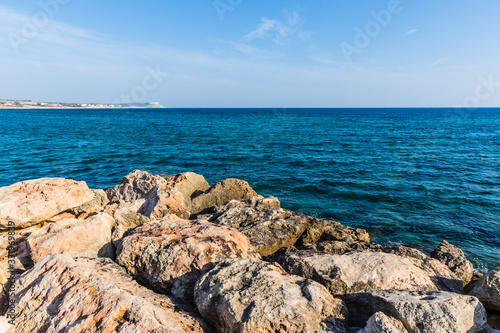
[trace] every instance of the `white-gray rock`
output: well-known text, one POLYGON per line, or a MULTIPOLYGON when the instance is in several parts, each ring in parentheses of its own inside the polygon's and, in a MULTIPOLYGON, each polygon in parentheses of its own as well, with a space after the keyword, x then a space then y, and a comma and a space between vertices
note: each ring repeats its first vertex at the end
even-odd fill
POLYGON ((262 261, 258 259, 235 259, 222 262, 198 280, 195 290, 195 303, 201 315, 222 333, 289 332, 333 332, 344 333, 347 311, 342 301, 332 297, 324 287, 313 281, 296 276, 288 275, 279 265, 262 261))
POLYGON ((489 271, 480 279, 474 285, 470 292, 471 295, 478 297, 485 307, 493 310, 500 311, 500 268, 496 268, 489 271))
POLYGON ((447 292, 437 291, 424 292, 410 291, 378 291, 371 294, 371 304, 373 311, 380 311, 401 321, 410 332, 421 333, 466 333, 485 332, 489 329, 487 325, 487 321, 486 310, 476 297, 447 292))

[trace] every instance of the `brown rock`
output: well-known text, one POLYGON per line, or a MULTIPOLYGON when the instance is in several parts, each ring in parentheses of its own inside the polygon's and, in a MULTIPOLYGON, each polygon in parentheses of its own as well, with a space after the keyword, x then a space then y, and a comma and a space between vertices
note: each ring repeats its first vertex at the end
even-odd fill
POLYGON ((265 256, 272 254, 284 247, 289 247, 295 244, 307 227, 305 218, 295 215, 291 212, 280 208, 279 200, 273 197, 262 199, 258 197, 254 197, 249 199, 239 201, 233 200, 219 207, 214 215, 210 217, 209 221, 219 225, 222 225, 236 229, 246 235, 256 250, 260 255, 265 256))
POLYGON ((85 182, 79 182, 72 180, 60 178, 42 178, 20 182, 9 186, 0 188, 0 230, 7 230, 9 227, 9 221, 13 222, 16 229, 26 228, 38 224, 67 210, 80 206, 94 198, 94 194, 87 186, 85 182))
POLYGON ((66 332, 70 333, 83 332, 96 333, 127 332, 200 332, 211 332, 203 320, 198 318, 185 306, 175 303, 166 296, 156 294, 138 284, 119 267, 109 259, 90 260, 83 258, 75 260, 63 255, 51 254, 40 261, 17 281, 16 286, 17 293, 13 301, 16 302, 19 316, 16 320, 16 332, 66 332))
POLYGON ((264 262, 258 259, 235 259, 222 262, 209 272, 201 277, 196 285, 195 294, 195 303, 201 315, 222 333, 239 332, 243 333, 258 332, 345 332, 345 322, 347 311, 341 300, 333 298, 324 287, 313 281, 288 274, 278 265, 264 262))
POLYGON ((471 280, 473 275, 473 266, 471 262, 466 258, 462 250, 444 240, 443 240, 439 246, 431 253, 431 257, 440 261, 449 267, 463 282, 464 286, 468 284, 471 280))
POLYGON ((121 183, 113 188, 106 190, 109 201, 113 202, 116 201, 122 201, 131 202, 135 200, 144 198, 149 191, 158 185, 167 185, 167 181, 161 176, 157 175, 153 175, 145 171, 135 170, 123 178, 121 183))
POLYGON ((208 212, 229 201, 233 200, 250 199, 248 198, 259 196, 250 186, 247 182, 236 179, 225 179, 213 186, 203 193, 196 196, 191 199, 191 211, 192 215, 208 212))
POLYGON ((500 268, 496 268, 489 271, 482 276, 474 285, 469 293, 471 295, 478 297, 485 307, 492 310, 500 311, 500 268))
POLYGON ((169 216, 160 222, 147 224, 130 231, 122 240, 121 244, 117 249, 117 262, 127 269, 129 273, 159 292, 169 293, 180 298, 192 298, 193 288, 198 277, 213 267, 216 263, 228 258, 256 258, 260 257, 254 250, 247 238, 236 230, 206 222, 197 223, 193 221, 181 220, 169 216))
POLYGON ((328 288, 333 295, 340 295, 380 290, 446 290, 460 292, 462 288, 462 283, 445 265, 434 259, 421 260, 413 258, 406 258, 391 254, 379 252, 356 252, 343 255, 332 255, 315 251, 299 250, 291 248, 285 251, 281 251, 269 259, 279 263, 287 272, 315 280, 328 288))
POLYGON ((59 221, 53 224, 48 225, 32 233, 28 238, 28 243, 31 253, 31 257, 35 263, 51 253, 65 254, 71 257, 86 257, 90 258, 103 257, 107 257, 114 258, 114 248, 111 242, 111 235, 115 222, 112 217, 104 213, 101 213, 85 220, 69 219, 59 221))
POLYGON ((369 233, 365 230, 345 226, 335 221, 306 216, 302 214, 294 213, 306 218, 308 227, 306 231, 302 236, 299 243, 316 243, 326 241, 340 241, 348 243, 346 244, 359 243, 370 243, 369 233))

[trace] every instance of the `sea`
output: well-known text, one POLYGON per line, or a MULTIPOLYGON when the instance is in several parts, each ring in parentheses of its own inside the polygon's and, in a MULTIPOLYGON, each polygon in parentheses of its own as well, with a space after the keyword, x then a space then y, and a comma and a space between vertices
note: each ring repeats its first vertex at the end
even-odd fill
POLYGON ((333 219, 346 225, 368 229, 373 240, 383 244, 400 244, 413 246, 429 254, 444 239, 463 249, 478 271, 500 266, 500 109, 390 108, 366 109, 280 109, 70 109, 0 110, 0 187, 24 180, 43 177, 62 177, 86 181, 91 188, 109 188, 119 183, 124 175, 135 169, 147 170, 152 173, 166 175, 189 171, 201 174, 212 184, 229 177, 246 180, 260 195, 277 197, 284 208, 323 218, 333 219))

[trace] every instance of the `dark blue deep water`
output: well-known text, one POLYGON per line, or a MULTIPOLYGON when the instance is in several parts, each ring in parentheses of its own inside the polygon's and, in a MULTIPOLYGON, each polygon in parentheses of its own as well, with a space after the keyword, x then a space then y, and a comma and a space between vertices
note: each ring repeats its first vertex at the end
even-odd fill
POLYGON ((441 109, 278 109, 260 110, 220 109, 214 110, 0 110, 0 186, 38 177, 63 177, 86 181, 92 188, 107 188, 119 183, 122 177, 134 169, 141 169, 160 174, 171 174, 187 171, 203 174, 211 184, 227 177, 246 179, 262 196, 274 195, 280 199, 283 207, 320 217, 331 218, 348 225, 366 228, 377 242, 410 244, 428 252, 445 239, 461 247, 479 270, 500 265, 500 109, 463 110, 441 109))

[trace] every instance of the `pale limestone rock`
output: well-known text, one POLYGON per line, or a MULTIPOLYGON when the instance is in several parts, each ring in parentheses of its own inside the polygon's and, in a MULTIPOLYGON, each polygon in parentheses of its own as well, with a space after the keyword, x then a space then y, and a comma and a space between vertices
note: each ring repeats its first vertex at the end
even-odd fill
POLYGON ((488 332, 486 312, 483 306, 476 297, 441 291, 421 292, 416 291, 412 292, 408 291, 378 291, 371 294, 371 305, 374 311, 381 311, 401 321, 410 332, 421 333, 465 333, 488 332))
POLYGON ((106 213, 100 213, 85 220, 69 219, 59 221, 53 224, 48 225, 34 232, 29 236, 27 241, 31 252, 31 257, 35 263, 51 253, 65 254, 71 257, 86 257, 90 258, 103 257, 109 257, 114 258, 114 248, 111 242, 111 238, 112 230, 115 225, 114 219, 106 213))
POLYGON ((191 197, 195 196, 208 190, 210 186, 203 176, 195 173, 189 172, 178 174, 165 177, 168 185, 172 188, 174 188, 181 192, 188 202, 190 207, 191 197))
POLYGON ((174 302, 166 296, 156 294, 135 282, 123 269, 108 259, 91 260, 86 258, 72 259, 63 255, 51 254, 36 264, 34 268, 24 274, 16 283, 16 295, 14 299, 19 316, 16 321, 16 332, 22 333, 26 332, 110 333, 114 332, 129 333, 136 332, 167 333, 198 332, 212 332, 202 319, 197 318, 194 311, 188 307, 174 302))
POLYGON ((86 183, 82 181, 79 182, 72 180, 60 178, 43 178, 20 182, 9 186, 0 188, 0 230, 7 230, 9 227, 9 222, 12 221, 16 229, 23 229, 38 224, 55 216, 65 211, 82 205, 90 201, 94 198, 94 193, 88 188, 86 183))
POLYGON ((339 295, 380 290, 418 290, 423 291, 432 290, 461 291, 462 283, 445 265, 434 259, 423 260, 402 257, 392 254, 377 252, 358 252, 342 255, 321 254, 290 249, 272 259, 281 264, 289 273, 312 279, 324 285, 335 295, 339 295))
POLYGON ((195 290, 195 303, 201 315, 222 333, 285 332, 289 333, 298 332, 331 332, 344 333, 347 311, 342 301, 331 296, 325 288, 316 282, 296 276, 287 274, 279 265, 265 262, 258 259, 237 259, 224 261, 198 280, 195 290))

